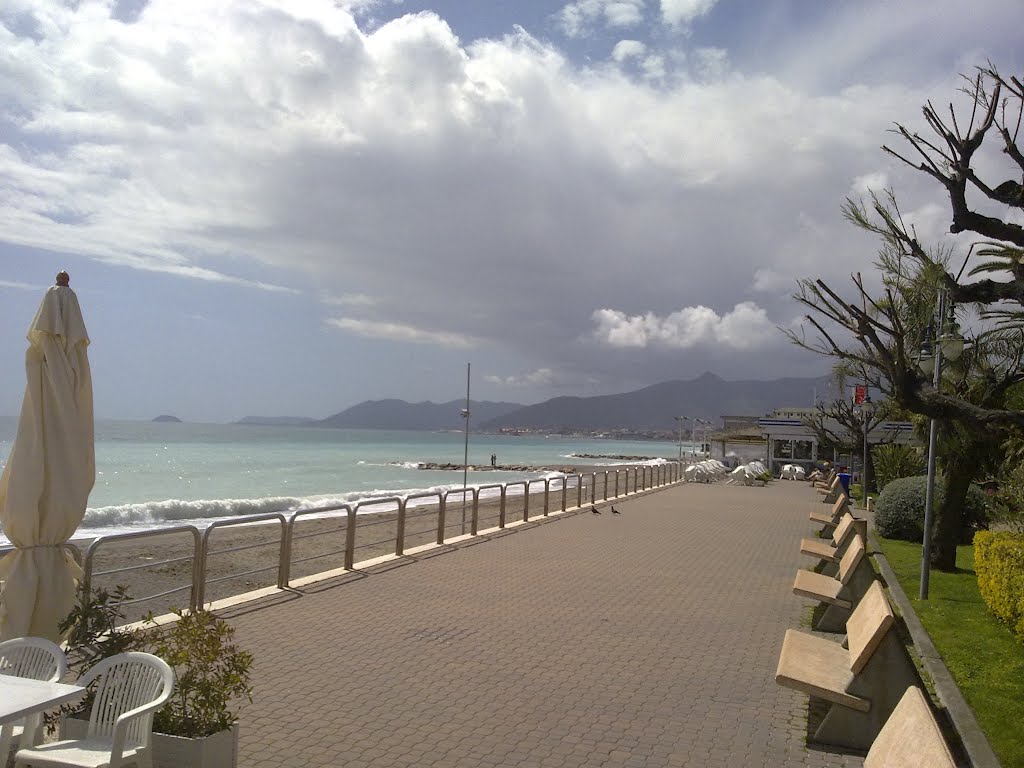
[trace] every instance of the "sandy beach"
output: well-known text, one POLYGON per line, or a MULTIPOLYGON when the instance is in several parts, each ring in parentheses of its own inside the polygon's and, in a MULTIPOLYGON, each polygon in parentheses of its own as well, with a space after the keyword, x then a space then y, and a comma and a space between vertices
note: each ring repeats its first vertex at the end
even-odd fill
MULTIPOLYGON (((91 583, 93 588, 126 587, 133 602, 124 606, 125 617, 132 622, 151 612, 156 616, 189 605, 196 535, 185 530, 141 538, 102 542, 94 552, 91 583)), ((284 526, 278 520, 218 528, 210 533, 204 602, 209 602, 276 585, 284 526)), ((343 568, 347 534, 345 513, 333 518, 298 516, 293 527, 290 580, 343 568)), ((354 553, 354 565, 396 553, 397 511, 357 514, 354 553)), ((407 508, 404 551, 437 542, 439 503, 421 499, 424 504, 407 508)), ((463 510, 461 497, 452 497, 447 503, 444 540, 471 533, 472 499, 463 510)), ((485 500, 478 503, 478 532, 499 527, 500 500, 485 500)), ((526 496, 509 494, 506 501, 506 523, 523 520, 526 496)), ((540 517, 544 512, 543 484, 534 483, 529 496, 529 519, 540 517)), ((562 508, 562 490, 553 483, 547 500, 550 513, 562 508)), ((568 487, 565 502, 567 510, 577 507, 577 489, 568 487)), ((592 497, 589 474, 584 476, 583 505, 589 505, 592 497)), ((596 489, 598 505, 606 495, 601 476, 596 489)), ((610 499, 615 493, 612 478, 606 493, 610 499)), ((624 478, 620 478, 620 494, 626 493, 624 478)), ((83 554, 89 541, 80 542, 83 554)))

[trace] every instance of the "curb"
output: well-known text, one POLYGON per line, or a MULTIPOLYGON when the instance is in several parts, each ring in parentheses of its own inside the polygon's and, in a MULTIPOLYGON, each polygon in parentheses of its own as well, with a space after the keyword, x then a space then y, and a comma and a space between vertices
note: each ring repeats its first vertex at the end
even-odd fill
POLYGON ((901 612, 923 666, 932 680, 937 695, 959 736, 972 768, 1001 768, 1001 764, 938 652, 916 614, 910 601, 881 551, 876 541, 872 541, 873 556, 885 581, 891 596, 901 612))

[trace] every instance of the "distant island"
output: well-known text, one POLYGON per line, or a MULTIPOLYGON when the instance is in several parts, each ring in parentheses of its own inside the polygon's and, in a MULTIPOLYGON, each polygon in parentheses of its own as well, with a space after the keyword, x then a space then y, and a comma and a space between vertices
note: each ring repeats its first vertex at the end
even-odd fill
POLYGON ((156 417, 151 421, 155 422, 182 423, 182 420, 176 416, 163 414, 156 417))

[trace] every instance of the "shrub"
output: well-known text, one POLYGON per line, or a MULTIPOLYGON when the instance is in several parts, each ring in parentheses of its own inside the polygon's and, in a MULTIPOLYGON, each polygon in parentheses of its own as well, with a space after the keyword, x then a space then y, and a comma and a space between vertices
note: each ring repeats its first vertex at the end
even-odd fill
POLYGON ((979 590, 986 604, 995 616, 1014 629, 1018 637, 1024 642, 1024 534, 1004 531, 1000 532, 979 531, 974 538, 974 558, 979 590))
POLYGON ((871 452, 874 465, 876 483, 879 491, 885 488, 891 481, 920 474, 924 468, 923 458, 920 450, 912 446, 899 444, 884 444, 871 447, 871 452))
POLYGON ((1001 477, 1001 481, 993 492, 991 498, 991 517, 993 522, 997 522, 1019 533, 1024 533, 1024 464, 1019 464, 1001 477))
MULTIPOLYGON (((879 534, 887 538, 919 542, 923 537, 926 476, 916 476, 891 480, 877 498, 874 523, 879 534)), ((986 497, 980 489, 972 485, 965 501, 964 527, 960 537, 960 543, 970 543, 977 528, 984 526, 986 517, 986 497)), ((943 497, 941 483, 936 480, 933 512, 941 505, 943 497)))
POLYGON ((150 652, 162 658, 175 669, 176 677, 174 690, 166 705, 155 714, 153 727, 156 732, 187 737, 208 736, 230 727, 238 720, 237 710, 232 707, 232 701, 243 697, 251 700, 252 689, 249 683, 249 670, 252 663, 252 655, 239 649, 233 640, 234 628, 208 611, 189 613, 175 612, 179 619, 169 626, 153 628, 148 634, 150 652))
MULTIPOLYGON (((154 716, 154 731, 184 737, 208 736, 229 727, 238 720, 238 706, 243 698, 251 701, 250 670, 253 660, 251 654, 240 649, 233 641, 234 629, 225 621, 206 611, 191 613, 175 612, 178 620, 167 626, 157 626, 150 615, 145 629, 119 625, 125 618, 120 606, 129 600, 127 590, 119 585, 112 593, 102 589, 89 592, 79 589, 78 604, 60 624, 60 632, 67 633, 67 656, 70 668, 78 677, 104 658, 127 651, 145 651, 160 657, 175 669, 175 685, 171 698, 154 716)), ((47 716, 47 728, 54 730, 61 716, 82 717, 93 707, 94 691, 90 691, 82 701, 47 716)))

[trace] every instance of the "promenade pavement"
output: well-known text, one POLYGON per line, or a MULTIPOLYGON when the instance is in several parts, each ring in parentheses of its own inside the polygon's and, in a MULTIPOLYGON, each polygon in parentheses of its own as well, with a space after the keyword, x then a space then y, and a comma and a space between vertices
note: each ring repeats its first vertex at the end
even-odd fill
POLYGON ((824 750, 806 744, 807 697, 775 684, 774 673, 785 629, 806 624, 810 605, 790 591, 796 569, 807 564, 798 541, 812 529, 806 514, 821 502, 808 484, 778 480, 765 488, 690 483, 615 502, 622 515, 612 515, 608 501, 600 505, 603 514, 567 513, 505 533, 422 554, 307 587, 304 591, 225 611, 241 645, 254 653, 255 698, 242 712, 241 767, 328 766, 359 768, 516 766, 520 768, 711 766, 862 766, 863 758, 824 750))

